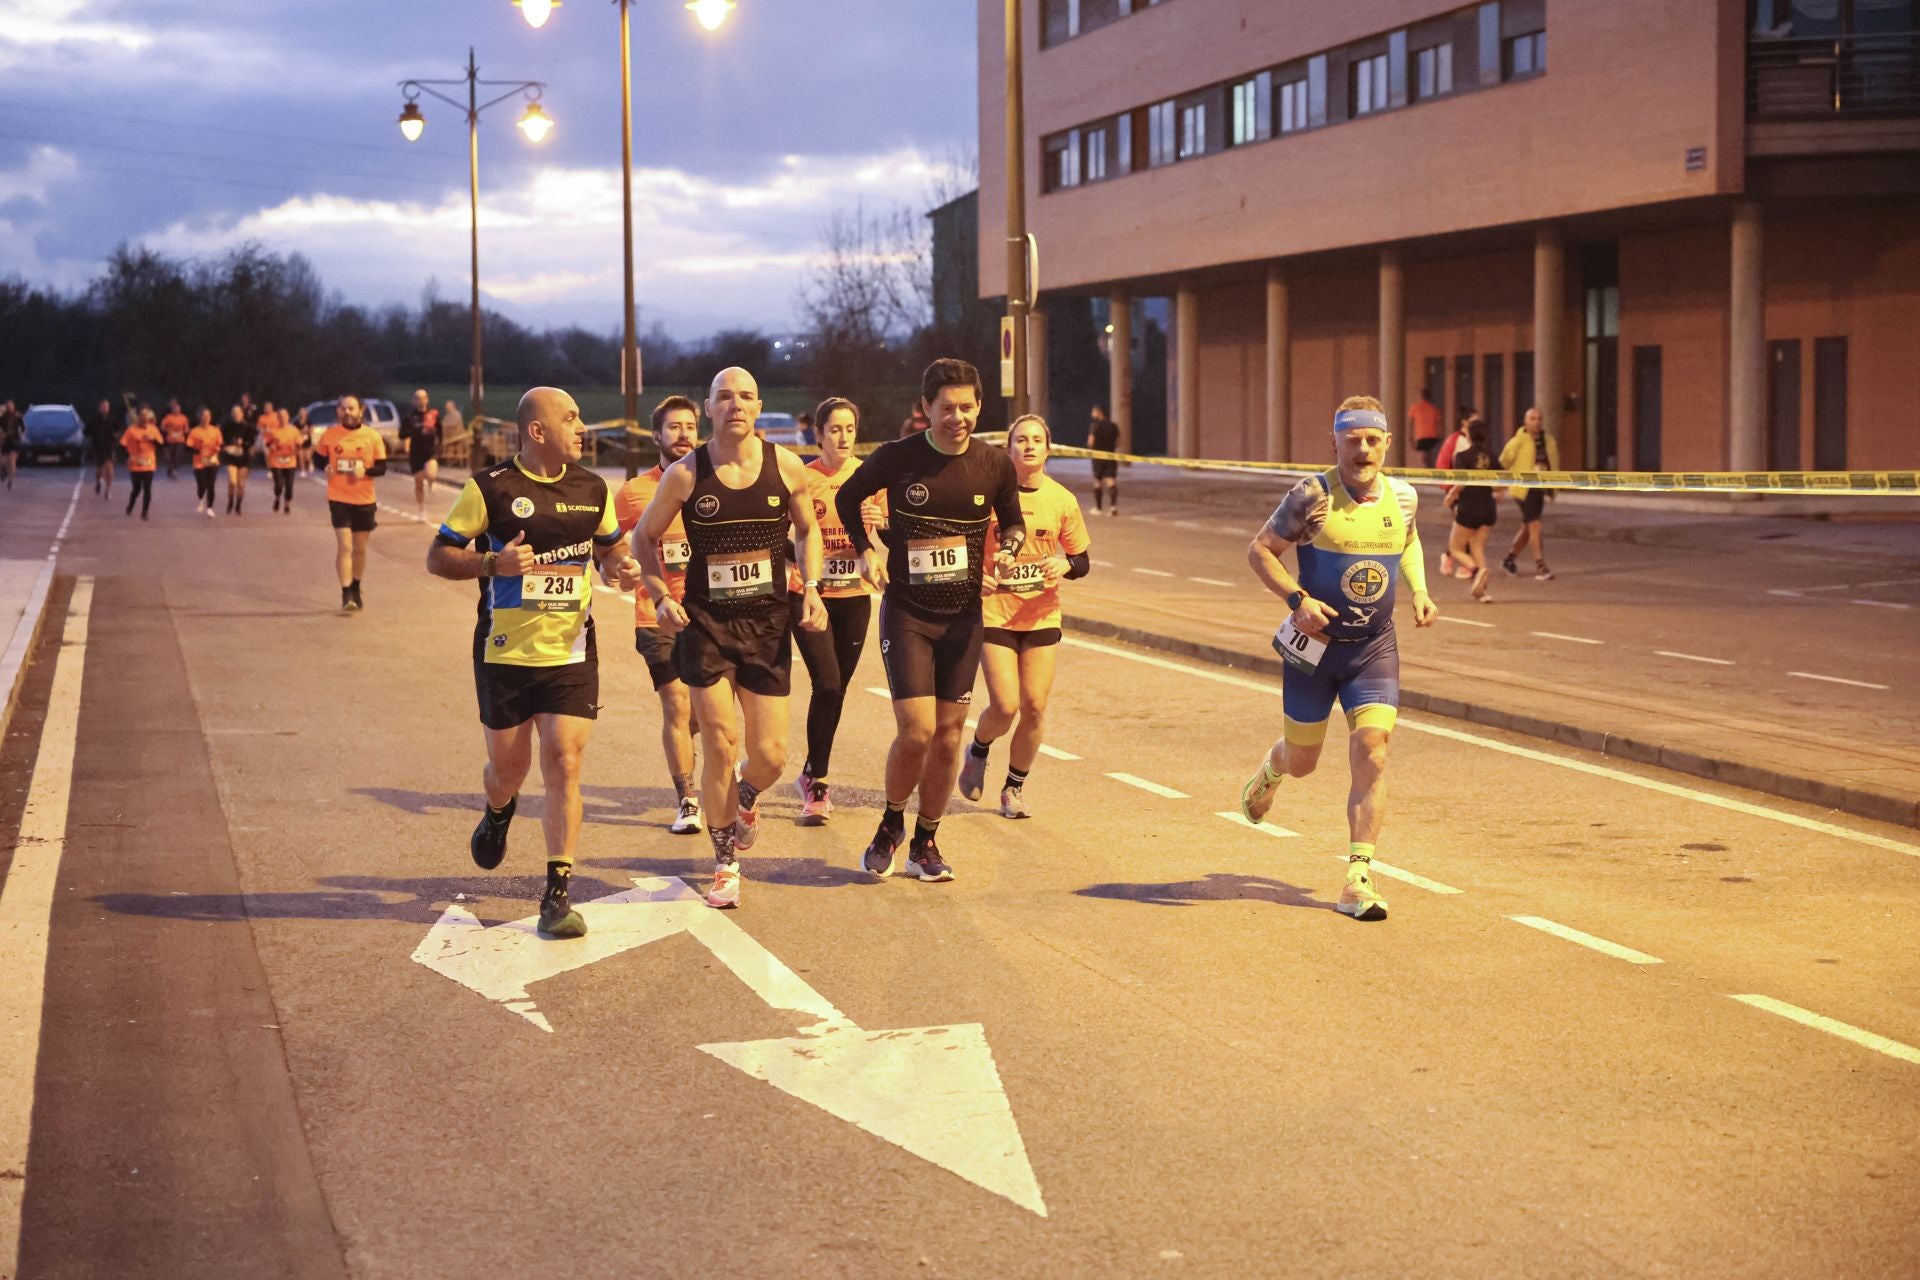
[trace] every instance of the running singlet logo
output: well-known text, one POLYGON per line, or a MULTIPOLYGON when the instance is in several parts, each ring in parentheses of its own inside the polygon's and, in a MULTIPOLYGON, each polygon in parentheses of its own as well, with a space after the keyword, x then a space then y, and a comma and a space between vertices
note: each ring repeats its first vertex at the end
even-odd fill
POLYGON ((1377 561, 1363 560, 1355 563, 1346 569, 1341 579, 1342 589, 1349 598, 1357 603, 1368 604, 1379 600, 1384 593, 1389 580, 1386 568, 1377 561))
POLYGON ((525 496, 520 496, 513 499, 511 506, 512 515, 523 520, 532 517, 535 511, 534 501, 525 496))
POLYGON ((718 513, 720 506, 720 500, 716 495, 708 494, 701 496, 696 502, 695 507, 697 514, 704 518, 710 518, 718 513))
POLYGON ((915 483, 908 488, 905 495, 909 504, 916 506, 923 506, 928 500, 930 495, 927 486, 921 483, 915 483))

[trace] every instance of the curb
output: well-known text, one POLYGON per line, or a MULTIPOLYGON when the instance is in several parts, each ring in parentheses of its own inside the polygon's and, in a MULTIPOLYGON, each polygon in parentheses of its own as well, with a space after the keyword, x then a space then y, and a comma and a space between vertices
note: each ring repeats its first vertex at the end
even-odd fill
POLYGON ((0 738, 4 738, 16 708, 27 670, 27 659, 37 645, 45 624, 47 601, 55 574, 55 566, 50 560, 41 571, 29 592, 26 608, 0 661, 0 688, 4 688, 4 702, 0 704, 0 738))
MULTIPOLYGON (((1780 772, 1737 759, 1708 756, 1605 731, 1403 688, 1400 703, 1406 708, 1526 735, 1608 756, 1905 827, 1920 828, 1920 800, 1780 772)), ((1284 670, 1284 661, 1093 619, 1068 616, 1063 620, 1066 630, 1279 678, 1284 670)))

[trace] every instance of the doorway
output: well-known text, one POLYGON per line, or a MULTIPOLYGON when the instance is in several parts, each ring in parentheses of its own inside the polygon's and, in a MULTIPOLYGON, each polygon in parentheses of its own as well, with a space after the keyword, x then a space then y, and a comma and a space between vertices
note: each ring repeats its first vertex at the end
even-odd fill
POLYGON ((1632 354, 1633 436, 1633 465, 1637 471, 1652 472, 1660 470, 1662 450, 1662 348, 1657 345, 1633 347, 1632 354))
POLYGON ((1767 467, 1775 471, 1798 470, 1800 465, 1801 342, 1797 339, 1768 342, 1768 410, 1767 467))
POLYGON ((1820 470, 1844 470, 1847 466, 1847 339, 1843 337, 1827 337, 1814 340, 1814 466, 1820 470))

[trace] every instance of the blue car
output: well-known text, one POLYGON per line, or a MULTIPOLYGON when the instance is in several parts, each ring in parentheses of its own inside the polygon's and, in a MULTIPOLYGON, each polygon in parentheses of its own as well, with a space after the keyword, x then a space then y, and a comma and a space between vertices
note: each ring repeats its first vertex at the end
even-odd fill
POLYGON ((22 460, 30 462, 46 457, 53 457, 64 463, 76 464, 82 460, 85 448, 85 429, 80 416, 72 405, 30 405, 24 414, 24 433, 20 448, 22 460))

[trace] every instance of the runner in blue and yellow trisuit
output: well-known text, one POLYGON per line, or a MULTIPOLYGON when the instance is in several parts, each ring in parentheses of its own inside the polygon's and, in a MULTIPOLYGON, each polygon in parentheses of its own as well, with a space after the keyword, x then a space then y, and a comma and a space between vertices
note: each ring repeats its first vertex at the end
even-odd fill
POLYGON ((1240 812, 1251 823, 1264 819, 1282 776, 1306 777, 1318 763, 1333 703, 1338 696, 1350 725, 1349 869, 1338 909, 1360 920, 1385 919, 1388 906, 1372 887, 1369 869, 1384 815, 1384 770, 1399 697, 1399 660, 1392 615, 1396 583, 1403 575, 1412 593, 1415 625, 1429 626, 1438 612, 1428 593, 1415 517, 1418 498, 1411 484, 1378 473, 1393 439, 1380 403, 1371 397, 1350 397, 1340 405, 1333 425, 1337 466, 1322 475, 1307 477, 1288 493, 1249 547, 1248 560, 1262 583, 1294 611, 1273 641, 1284 657, 1284 733, 1243 790, 1240 812), (1298 579, 1281 562, 1288 547, 1297 548, 1298 579))

